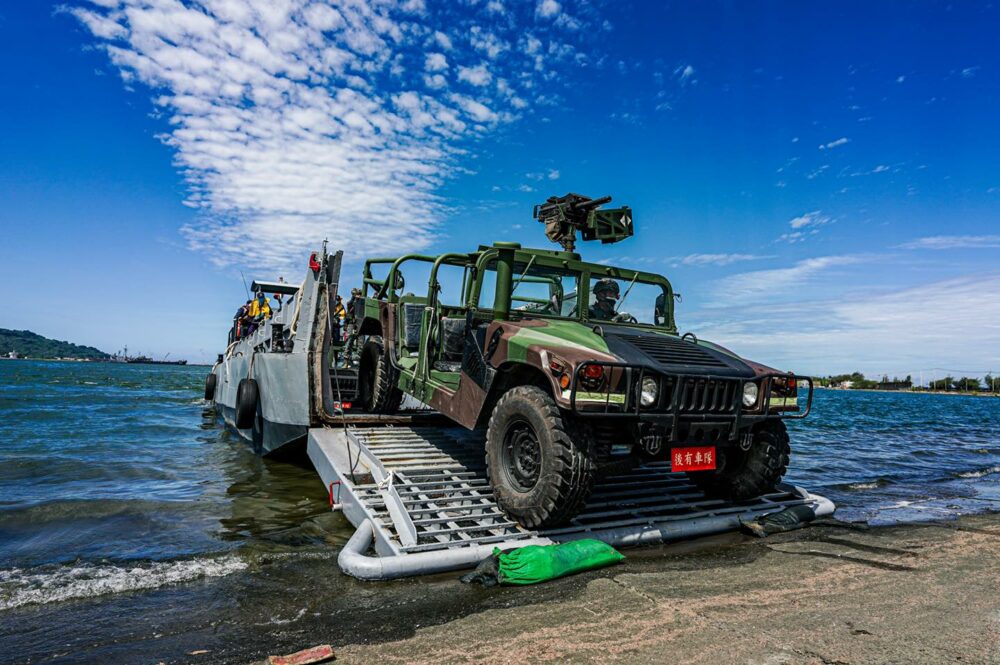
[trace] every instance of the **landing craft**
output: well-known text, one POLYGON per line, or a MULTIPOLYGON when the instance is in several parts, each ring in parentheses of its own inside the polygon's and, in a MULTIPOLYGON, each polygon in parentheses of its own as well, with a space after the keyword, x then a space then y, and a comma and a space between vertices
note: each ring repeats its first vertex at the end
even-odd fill
POLYGON ((421 412, 399 416, 373 414, 354 407, 359 371, 346 352, 344 339, 349 330, 334 317, 340 279, 342 252, 328 253, 325 242, 321 249, 309 255, 305 275, 299 286, 278 281, 253 281, 250 290, 271 296, 272 317, 264 320, 249 334, 236 323, 230 328, 227 349, 220 354, 206 379, 204 395, 213 405, 219 417, 262 455, 296 454, 302 451, 310 427, 393 424, 434 421, 421 412))

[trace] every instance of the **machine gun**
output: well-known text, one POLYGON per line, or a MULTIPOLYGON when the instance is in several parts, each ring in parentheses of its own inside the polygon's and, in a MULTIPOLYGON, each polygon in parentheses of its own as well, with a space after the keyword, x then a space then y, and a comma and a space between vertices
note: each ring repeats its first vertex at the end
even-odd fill
POLYGON ((550 197, 545 203, 534 206, 533 218, 545 224, 547 237, 552 241, 558 243, 567 251, 571 252, 575 250, 576 235, 579 230, 582 240, 599 240, 605 244, 618 242, 633 235, 632 212, 628 206, 600 211, 599 208, 612 200, 611 195, 595 199, 573 193, 550 197))

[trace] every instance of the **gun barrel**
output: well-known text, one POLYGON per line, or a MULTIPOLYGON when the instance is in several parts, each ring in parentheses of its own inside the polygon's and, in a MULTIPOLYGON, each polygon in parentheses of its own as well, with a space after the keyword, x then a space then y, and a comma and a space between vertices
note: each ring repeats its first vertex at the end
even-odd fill
POLYGON ((605 196, 599 198, 581 202, 573 205, 575 209, 587 210, 599 207, 611 201, 613 196, 605 196))

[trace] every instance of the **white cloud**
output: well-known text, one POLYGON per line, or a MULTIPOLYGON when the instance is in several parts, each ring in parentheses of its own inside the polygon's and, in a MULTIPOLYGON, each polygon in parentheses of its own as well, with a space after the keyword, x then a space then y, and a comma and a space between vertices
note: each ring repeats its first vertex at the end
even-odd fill
POLYGON ((695 69, 690 64, 682 65, 676 68, 673 75, 677 78, 678 82, 683 85, 691 80, 695 73, 695 69))
POLYGON ((772 258, 772 256, 759 255, 740 253, 720 253, 716 254, 708 253, 696 253, 681 257, 677 257, 675 260, 677 264, 692 266, 704 266, 709 265, 720 266, 724 266, 739 262, 758 260, 772 258))
POLYGON ((428 53, 425 58, 425 69, 430 72, 436 72, 446 70, 448 67, 447 59, 443 53, 428 53))
POLYGON ((444 33, 437 30, 434 34, 434 38, 437 44, 442 48, 446 50, 451 50, 453 47, 453 43, 450 37, 444 33))
POLYGON ((529 172, 524 174, 527 179, 538 181, 547 180, 558 180, 561 174, 559 170, 552 169, 546 172, 529 172))
POLYGON ((841 137, 841 138, 831 141, 825 144, 821 144, 819 147, 820 150, 831 149, 847 144, 850 140, 846 137, 841 137))
POLYGON ((423 80, 425 85, 433 90, 439 90, 447 87, 447 80, 442 74, 435 74, 433 75, 426 75, 423 80))
POLYGON ((816 178, 822 175, 826 171, 830 168, 829 164, 825 164, 820 166, 816 169, 806 175, 807 179, 811 180, 816 178))
POLYGON ((536 14, 543 18, 548 18, 553 16, 561 11, 561 4, 555 0, 540 0, 536 7, 536 14))
POLYGON ((800 261, 791 267, 761 270, 742 273, 729 276, 718 281, 714 287, 713 292, 717 301, 734 304, 756 302, 775 298, 779 294, 786 294, 795 289, 800 288, 816 276, 830 268, 840 267, 860 262, 860 257, 847 255, 810 258, 800 261))
POLYGON ((896 83, 902 83, 906 80, 906 76, 905 75, 901 75, 896 78, 896 83))
MULTIPOLYGON (((890 171, 891 167, 887 165, 881 164, 876 166, 869 171, 858 171, 850 173, 850 177, 858 177, 871 175, 890 171)), ((843 171, 840 176, 844 175, 843 171)))
POLYGON ((796 217, 789 221, 789 227, 793 230, 780 235, 777 240, 778 242, 795 243, 801 242, 814 235, 819 234, 819 228, 828 224, 833 223, 833 219, 825 215, 821 211, 817 210, 796 217))
POLYGON ((807 227, 813 227, 825 225, 833 221, 828 216, 824 216, 820 210, 816 210, 799 216, 790 220, 789 225, 792 229, 801 229, 807 227))
POLYGON ((776 241, 781 242, 794 243, 801 242, 807 238, 809 234, 802 232, 789 232, 781 235, 776 241))
POLYGON ((692 317, 701 321, 695 328, 700 336, 723 344, 741 355, 784 369, 806 373, 823 374, 857 370, 876 376, 883 373, 915 376, 928 366, 969 368, 983 372, 1000 366, 1000 273, 979 273, 874 295, 868 290, 856 293, 839 288, 836 280, 829 280, 824 298, 781 303, 776 301, 754 309, 738 308, 727 302, 725 307, 710 307, 692 317))
POLYGON ((966 248, 1000 248, 1000 235, 941 235, 921 238, 899 246, 905 249, 925 249, 940 250, 966 248))
MULTIPOLYGON (((573 64, 575 33, 550 25, 541 38, 530 37, 537 53, 512 50, 486 68, 473 53, 498 54, 508 44, 523 39, 528 28, 514 20, 496 21, 495 7, 475 6, 472 15, 457 20, 450 11, 412 1, 401 5, 355 2, 331 6, 306 0, 230 0, 185 4, 172 0, 117 0, 68 10, 91 32, 127 82, 144 83, 170 122, 163 138, 188 186, 187 204, 199 211, 197 222, 182 230, 192 248, 205 252, 214 263, 280 270, 300 263, 302 255, 325 238, 358 256, 415 249, 428 245, 447 210, 437 191, 447 180, 464 171, 456 161, 465 152, 457 145, 515 119, 542 82, 559 78, 556 68, 573 64), (454 94, 441 73, 450 64, 464 69, 466 81, 478 87, 475 96, 454 94), (483 85, 500 77, 506 81, 502 94, 483 85), (490 32, 477 32, 479 24, 490 25, 490 32), (470 35, 479 35, 477 45, 470 45, 470 35)), ((551 4, 542 2, 538 11, 551 12, 551 4)))
POLYGON ((469 42, 475 50, 485 53, 490 59, 494 59, 501 53, 509 49, 510 44, 493 33, 474 26, 470 31, 469 42))
POLYGON ((454 94, 450 98, 454 103, 473 119, 478 122, 487 123, 491 123, 498 120, 498 115, 488 107, 476 100, 466 96, 454 94))
POLYGON ((961 76, 964 78, 970 78, 974 77, 977 72, 980 68, 978 65, 973 67, 968 67, 961 70, 961 76))
POLYGON ((458 79, 475 86, 484 86, 490 83, 492 76, 488 68, 483 63, 473 67, 459 67, 458 72, 458 79))
POLYGON ((116 22, 102 15, 80 8, 70 8, 65 10, 73 15, 85 25, 96 37, 109 40, 124 37, 128 32, 116 22))

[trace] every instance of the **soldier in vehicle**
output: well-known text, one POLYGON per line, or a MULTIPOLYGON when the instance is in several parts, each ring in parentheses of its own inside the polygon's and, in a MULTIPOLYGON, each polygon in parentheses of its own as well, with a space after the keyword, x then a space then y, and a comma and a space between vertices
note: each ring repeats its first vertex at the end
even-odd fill
POLYGON ((600 280, 593 286, 593 292, 596 300, 589 310, 589 317, 592 319, 611 321, 616 315, 616 303, 620 295, 620 289, 619 284, 614 280, 609 278, 605 278, 600 280))
POLYGON ((353 323, 356 316, 357 303, 361 300, 361 296, 362 294, 361 289, 355 287, 351 289, 351 297, 346 306, 348 322, 353 323))

